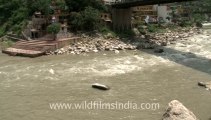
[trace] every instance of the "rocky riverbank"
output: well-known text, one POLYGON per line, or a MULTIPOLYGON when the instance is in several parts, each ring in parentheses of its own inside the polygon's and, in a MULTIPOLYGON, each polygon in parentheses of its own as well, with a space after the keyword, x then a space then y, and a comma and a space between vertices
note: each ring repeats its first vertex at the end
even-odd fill
POLYGON ((115 51, 117 54, 119 50, 126 50, 124 49, 131 50, 135 50, 136 48, 136 46, 128 43, 128 44, 121 41, 117 39, 104 39, 103 37, 95 38, 89 37, 85 37, 87 38, 82 38, 83 40, 79 42, 73 44, 57 50, 53 52, 50 52, 50 54, 57 54, 55 55, 62 54, 77 54, 93 52, 106 51, 115 51))
POLYGON ((90 36, 85 34, 79 36, 83 39, 80 41, 60 49, 46 53, 49 55, 71 54, 77 54, 93 52, 108 51, 113 51, 118 54, 120 50, 127 50, 146 49, 153 49, 160 46, 166 46, 172 44, 177 44, 175 43, 181 40, 188 40, 188 37, 198 34, 202 33, 202 30, 197 28, 179 28, 175 30, 171 30, 167 28, 167 32, 163 33, 149 33, 145 35, 136 36, 132 38, 128 39, 124 38, 113 37, 109 35, 105 36, 98 34, 94 36, 90 36))

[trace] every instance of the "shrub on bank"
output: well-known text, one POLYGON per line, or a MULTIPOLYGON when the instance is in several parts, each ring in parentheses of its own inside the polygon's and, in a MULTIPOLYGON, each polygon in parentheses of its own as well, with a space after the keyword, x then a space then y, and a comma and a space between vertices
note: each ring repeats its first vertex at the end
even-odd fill
POLYGON ((54 23, 50 25, 47 27, 48 34, 49 33, 54 35, 54 40, 56 40, 56 35, 60 30, 61 25, 58 23, 54 23))
POLYGON ((131 30, 127 29, 129 30, 120 31, 122 32, 117 32, 117 35, 120 37, 125 38, 129 38, 135 36, 135 33, 131 30))
POLYGON ((111 38, 112 36, 112 38, 117 36, 115 32, 112 31, 112 30, 105 26, 102 26, 98 28, 100 33, 102 33, 102 34, 105 38, 110 37, 111 38))
POLYGON ((0 48, 1 50, 12 46, 12 45, 16 42, 9 39, 4 39, 6 38, 0 40, 0 48))
POLYGON ((5 28, 4 27, 0 27, 0 37, 4 36, 5 32, 5 28))

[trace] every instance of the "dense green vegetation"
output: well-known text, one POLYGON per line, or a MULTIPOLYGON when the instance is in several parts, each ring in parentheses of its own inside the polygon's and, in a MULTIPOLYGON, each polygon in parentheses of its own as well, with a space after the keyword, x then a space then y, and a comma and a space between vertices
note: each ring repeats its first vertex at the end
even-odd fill
MULTIPOLYGON (((39 11, 46 16, 50 14, 53 14, 54 12, 50 6, 52 0, 0 0, 0 36, 3 36, 6 32, 10 32, 11 31, 15 33, 20 34, 22 30, 27 24, 27 22, 31 17, 35 11, 39 11)), ((65 1, 59 0, 54 0, 56 1, 56 5, 68 12, 72 14, 71 15, 68 19, 69 25, 70 25, 72 30, 74 31, 81 30, 88 30, 88 31, 96 29, 102 29, 102 26, 99 25, 100 16, 100 12, 105 11, 107 11, 107 8, 102 4, 101 0, 63 0, 65 1)), ((204 13, 211 14, 211 1, 209 0, 202 0, 204 1, 188 2, 190 9, 190 13, 193 20, 188 22, 184 21, 181 22, 181 26, 184 26, 192 24, 192 22, 200 22, 209 19, 204 16, 204 13)), ((154 30, 154 26, 149 26, 149 31, 153 32, 154 30)))
MULTIPOLYGON (((0 0, 0 37, 4 36, 6 32, 12 32, 18 34, 20 34, 23 29, 27 24, 27 22, 31 17, 34 12, 38 10, 43 12, 45 14, 49 13, 50 8, 49 3, 50 5, 50 0, 0 0)), ((10 40, 6 38, 2 38, 0 42, 0 49, 3 49, 11 46, 15 41, 10 40)))
POLYGON ((80 12, 76 12, 72 13, 70 17, 69 16, 69 21, 70 25, 74 31, 81 30, 93 30, 97 28, 99 26, 100 14, 99 10, 92 8, 94 7, 89 6, 85 8, 86 9, 80 12))
POLYGON ((102 4, 101 0, 66 0, 66 3, 69 9, 69 12, 73 12, 69 18, 70 25, 74 31, 81 30, 91 30, 98 29, 99 25, 100 16, 100 12, 105 11, 107 11, 106 7, 102 4))
MULTIPOLYGON (((52 14, 53 12, 50 6, 51 4, 51 0, 0 0, 0 36, 3 36, 6 32, 11 31, 20 34, 22 30, 27 24, 28 19, 30 19, 34 12, 39 10, 42 14, 47 15, 52 14)), ((73 30, 77 29, 88 30, 93 29, 97 27, 97 24, 95 24, 99 19, 99 12, 105 10, 106 10, 105 7, 100 0, 65 0, 65 2, 64 2, 60 0, 56 0, 56 5, 57 5, 67 11, 72 12, 77 12, 68 19, 72 22, 69 24, 73 25, 73 30)))
POLYGON ((34 12, 38 10, 47 15, 50 11, 50 6, 49 6, 51 1, 49 0, 8 0, 0 0, 0 36, 4 35, 6 33, 4 32, 12 31, 16 33, 20 33, 24 26, 25 27, 27 23, 28 18, 29 20, 30 18, 34 12))

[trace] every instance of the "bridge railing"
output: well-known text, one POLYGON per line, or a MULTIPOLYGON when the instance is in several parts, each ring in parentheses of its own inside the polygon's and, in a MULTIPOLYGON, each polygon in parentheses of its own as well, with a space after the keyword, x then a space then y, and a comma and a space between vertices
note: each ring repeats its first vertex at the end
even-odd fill
POLYGON ((196 0, 114 0, 116 1, 111 4, 112 5, 116 6, 117 4, 117 6, 120 5, 125 4, 129 4, 133 3, 133 7, 136 3, 142 3, 142 5, 157 4, 167 3, 180 2, 194 1, 198 1, 196 0))
POLYGON ((116 0, 115 2, 111 2, 111 5, 117 4, 128 3, 142 1, 148 1, 146 0, 116 0))

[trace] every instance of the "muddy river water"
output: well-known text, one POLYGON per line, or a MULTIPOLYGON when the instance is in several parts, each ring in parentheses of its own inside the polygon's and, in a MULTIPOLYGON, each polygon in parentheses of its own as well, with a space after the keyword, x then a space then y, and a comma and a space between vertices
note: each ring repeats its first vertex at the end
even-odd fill
POLYGON ((183 103, 188 108, 201 120, 210 120, 211 116, 211 92, 203 88, 197 86, 198 81, 206 82, 211 80, 211 37, 209 29, 207 35, 199 35, 191 37, 189 40, 181 41, 175 45, 171 45, 163 49, 165 53, 155 54, 152 50, 130 51, 120 51, 119 55, 113 52, 97 53, 92 53, 84 55, 71 55, 49 56, 45 56, 37 58, 32 58, 12 57, 4 54, 0 54, 0 120, 160 120, 168 103, 172 100, 176 99, 183 103), (159 103, 160 107, 156 110, 152 110, 116 109, 111 110, 105 109, 100 110, 94 109, 62 110, 52 110, 49 106, 50 103, 79 103, 83 101, 102 101, 108 103, 117 102, 115 101, 123 102, 132 101, 138 104, 143 103, 159 103), (91 88, 91 84, 96 82, 108 85, 112 88, 108 91, 102 91, 91 88))

